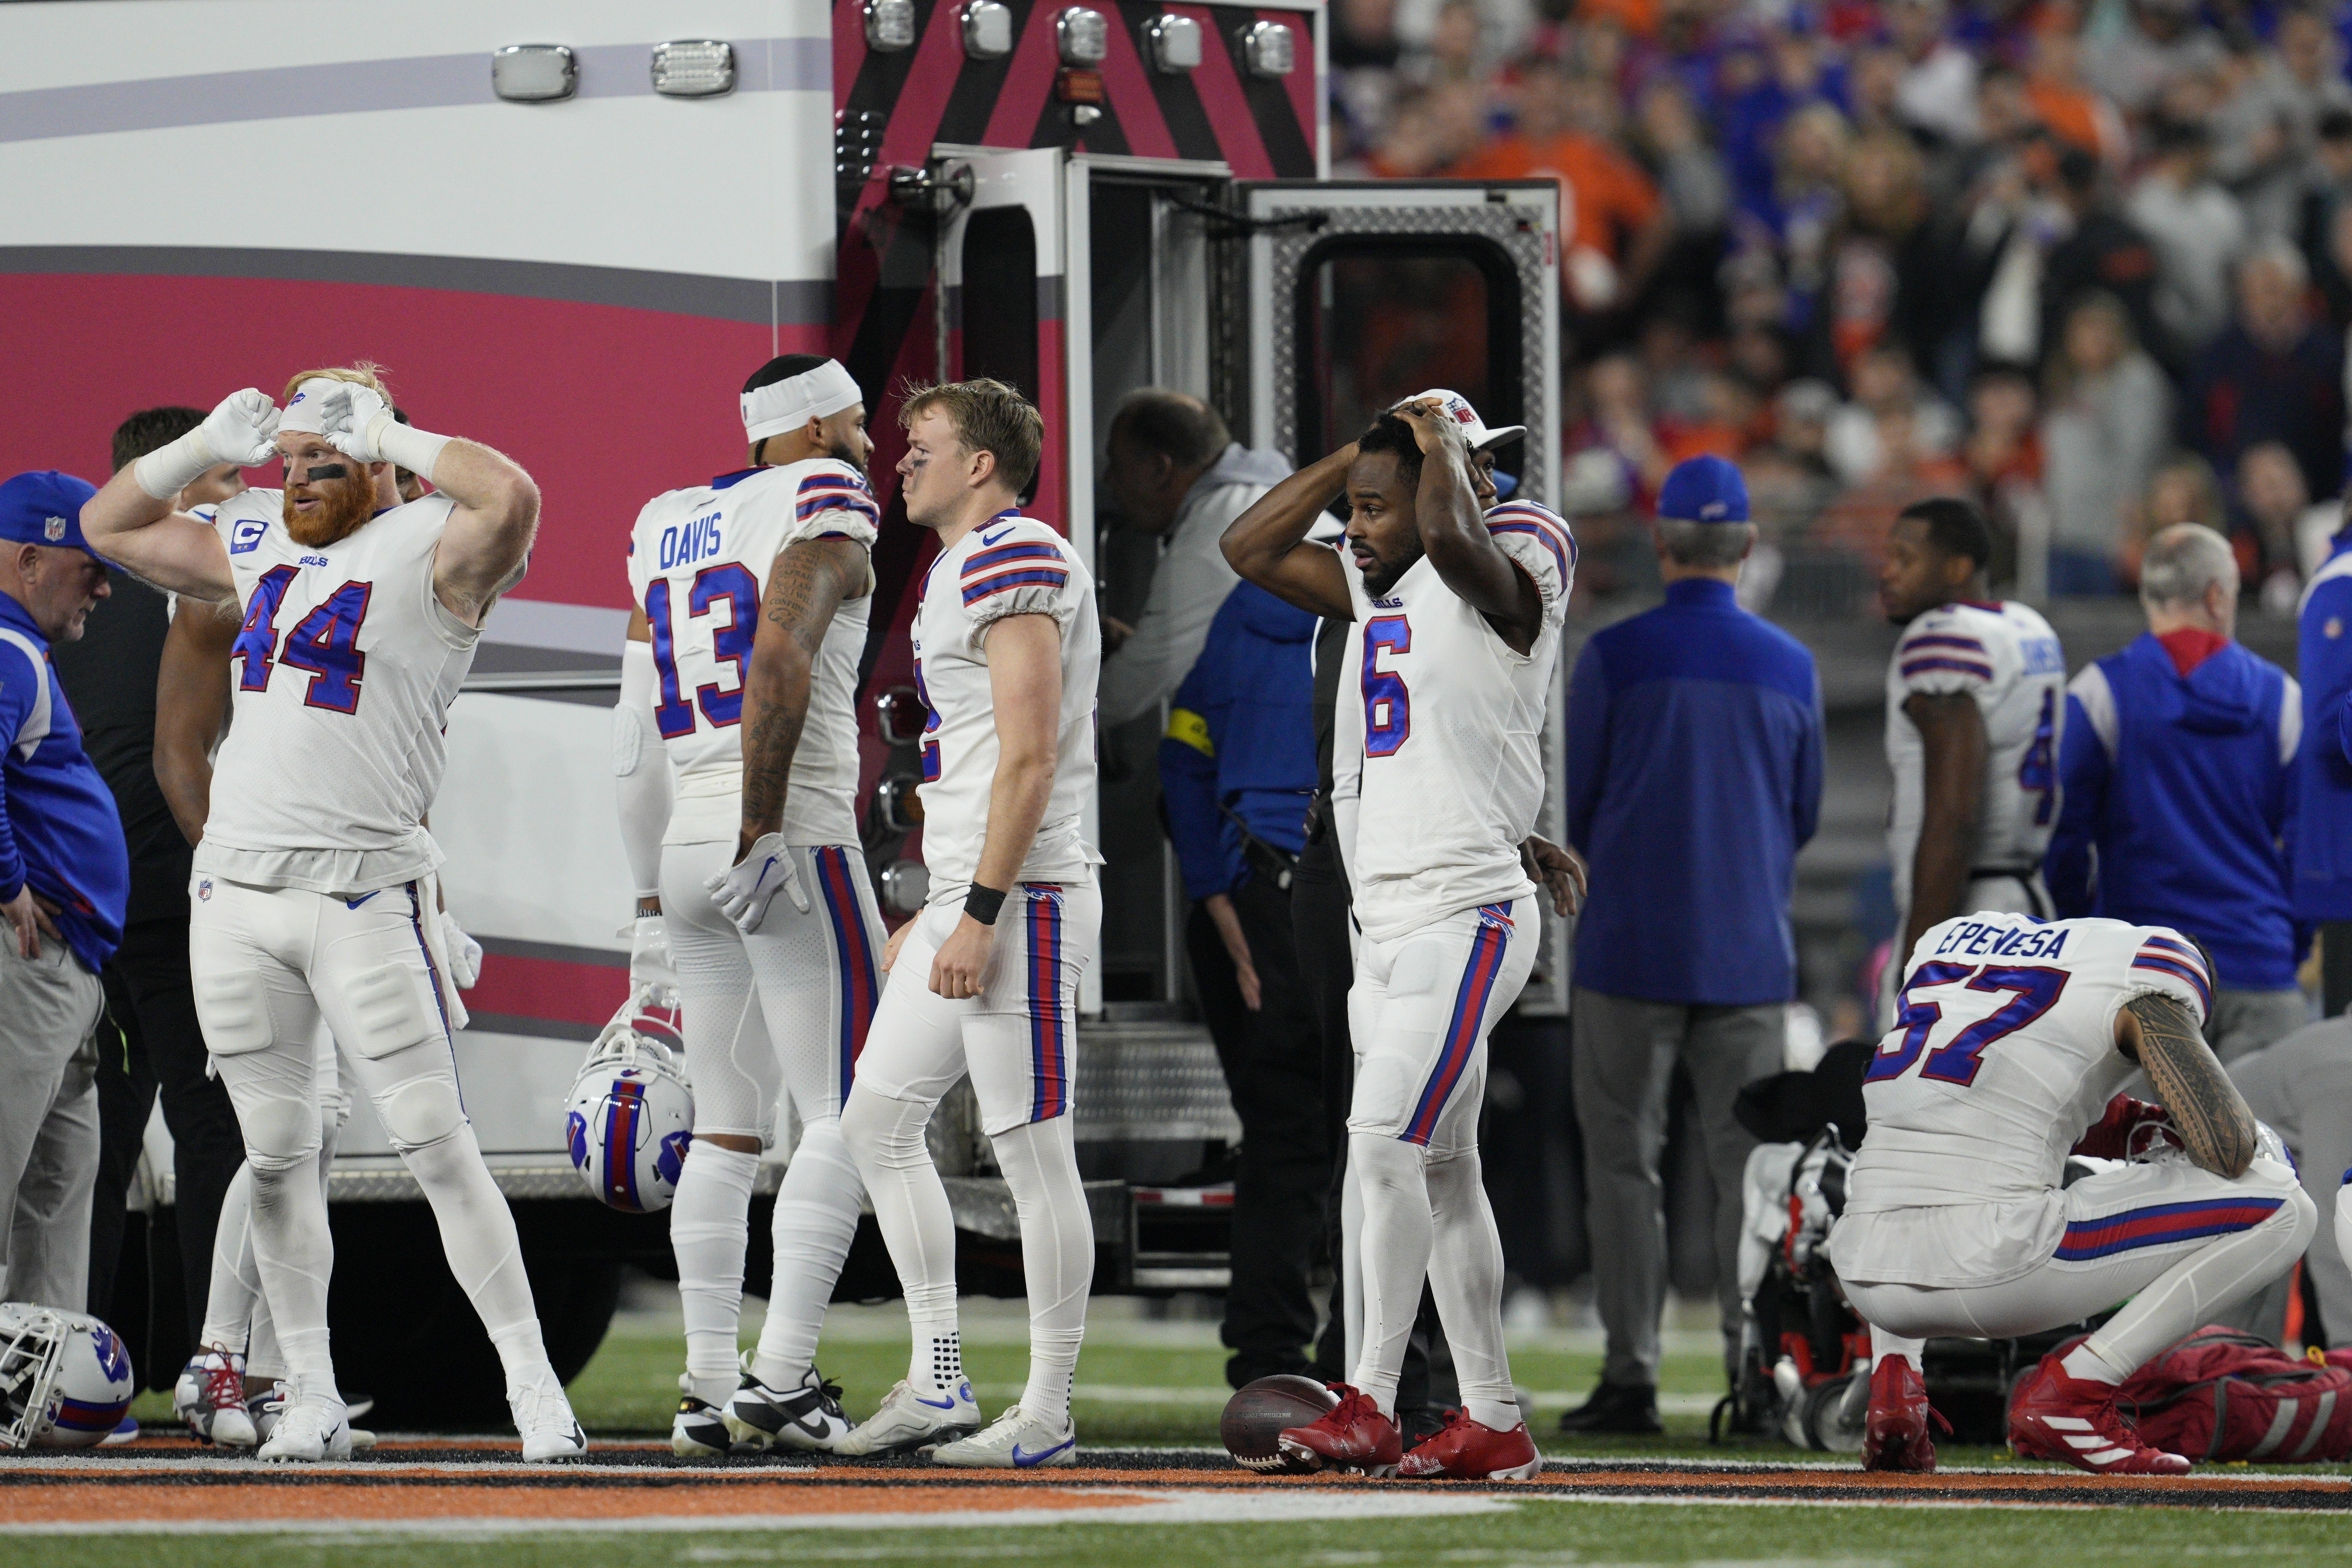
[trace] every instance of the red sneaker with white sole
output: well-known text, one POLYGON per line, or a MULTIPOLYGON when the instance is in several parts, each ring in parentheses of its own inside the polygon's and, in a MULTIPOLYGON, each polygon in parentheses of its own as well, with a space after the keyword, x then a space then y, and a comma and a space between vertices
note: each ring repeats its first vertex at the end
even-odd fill
POLYGON ((2095 1474, 2181 1475, 2191 1469, 2186 1458, 2147 1446, 2116 1407, 2114 1385, 2069 1376, 2056 1353, 2046 1356, 2019 1385, 2011 1401, 2008 1430, 2011 1448, 2020 1457, 2061 1461, 2095 1474))
POLYGON ((1337 1469, 1354 1470, 1382 1477, 1395 1475, 1403 1454, 1398 1427, 1369 1396, 1347 1384, 1327 1385, 1340 1398, 1338 1405, 1309 1426, 1281 1430, 1276 1440, 1282 1455, 1313 1470, 1337 1469))
POLYGON ((1937 1458, 1929 1429, 1931 1420, 1949 1435, 1950 1424, 1931 1408, 1920 1371, 1904 1355, 1887 1354, 1872 1372, 1862 1454, 1865 1471, 1930 1473, 1936 1469, 1937 1458))
POLYGON ((1405 1478, 1480 1479, 1532 1479, 1541 1472, 1542 1461, 1523 1422, 1507 1430, 1495 1429, 1471 1418, 1465 1410, 1453 1410, 1445 1427, 1402 1456, 1398 1473, 1405 1478))

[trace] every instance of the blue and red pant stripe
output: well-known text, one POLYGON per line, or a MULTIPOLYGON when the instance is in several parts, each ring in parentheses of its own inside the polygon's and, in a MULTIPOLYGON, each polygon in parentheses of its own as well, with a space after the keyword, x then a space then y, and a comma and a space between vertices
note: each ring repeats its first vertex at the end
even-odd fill
POLYGON ((1436 1064, 1432 1071, 1415 1109, 1401 1137, 1402 1141, 1426 1146, 1477 1045, 1489 1000, 1501 968, 1510 933, 1507 913, 1482 909, 1480 914, 1496 916, 1483 921, 1473 942, 1436 1064))

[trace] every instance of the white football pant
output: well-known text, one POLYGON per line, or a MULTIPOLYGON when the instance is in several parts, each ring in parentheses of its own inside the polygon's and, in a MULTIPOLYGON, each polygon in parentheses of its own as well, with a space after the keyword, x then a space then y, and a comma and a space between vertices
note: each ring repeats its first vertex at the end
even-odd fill
POLYGON ((1361 940, 1348 1006, 1359 1060, 1349 1122, 1351 1181, 1361 1200, 1360 1266, 1364 1301, 1363 1344, 1351 1381, 1391 1415, 1405 1350, 1426 1281, 1454 1356, 1465 1407, 1475 1421, 1505 1431, 1520 1424, 1501 1332, 1502 1251, 1481 1176, 1476 1130, 1486 1081, 1486 1036, 1521 991, 1534 964, 1538 915, 1534 897, 1523 896, 1509 905, 1480 905, 1387 941, 1361 940))
POLYGON ((662 904, 678 981, 696 1132, 677 1183, 670 1218, 688 1343, 688 1373, 696 1396, 721 1405, 737 1386, 737 1347, 750 1200, 761 1157, 706 1141, 714 1133, 775 1142, 779 1092, 787 1096, 802 1130, 776 1197, 772 1231, 774 1264, 768 1312, 752 1372, 770 1387, 795 1388, 812 1366, 824 1312, 858 1223, 862 1188, 840 1137, 840 1113, 878 1002, 883 929, 861 852, 852 845, 790 848, 810 909, 803 914, 781 892, 769 904, 759 933, 745 937, 714 905, 704 883, 734 862, 730 841, 663 847, 662 904))
POLYGON ((511 1214, 487 1167, 464 1110, 440 985, 427 953, 430 882, 415 882, 349 899, 293 889, 261 889, 207 875, 192 886, 191 966, 196 1007, 213 1060, 237 1111, 251 1175, 251 1230, 260 1281, 289 1375, 316 1393, 334 1390, 326 1306, 333 1251, 323 1194, 319 1034, 321 1019, 347 1051, 355 1081, 435 1211, 448 1264, 498 1349, 510 1387, 552 1379, 511 1214))

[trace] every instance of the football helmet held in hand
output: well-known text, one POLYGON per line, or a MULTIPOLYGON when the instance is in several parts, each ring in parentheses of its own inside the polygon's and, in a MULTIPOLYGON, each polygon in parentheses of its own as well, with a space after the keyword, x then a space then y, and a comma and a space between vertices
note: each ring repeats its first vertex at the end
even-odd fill
POLYGON ((675 1003, 651 987, 640 986, 601 1032, 576 1077, 566 1110, 566 1142, 573 1165, 597 1199, 625 1213, 655 1213, 668 1207, 692 1138, 693 1105, 675 1003))

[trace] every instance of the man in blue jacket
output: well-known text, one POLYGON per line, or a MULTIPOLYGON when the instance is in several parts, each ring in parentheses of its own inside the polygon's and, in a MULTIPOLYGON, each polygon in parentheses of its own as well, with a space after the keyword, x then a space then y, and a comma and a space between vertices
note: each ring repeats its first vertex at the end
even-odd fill
POLYGON ((1824 765, 1820 687, 1812 657, 1798 641, 1738 606, 1733 587, 1755 538, 1743 477, 1727 461, 1703 455, 1675 466, 1660 489, 1655 544, 1667 601, 1595 634, 1578 661, 1569 698, 1567 823, 1570 841, 1590 862, 1590 898, 1576 935, 1572 1085, 1584 1145, 1597 1304, 1608 1338, 1601 1385, 1587 1406, 1562 1417, 1567 1432, 1654 1432, 1659 1318, 1665 1268, 1660 1155, 1673 1071, 1678 1061, 1689 1069, 1715 1199, 1717 1275, 1727 1371, 1737 1357, 1741 1317, 1737 1268, 1744 1165, 1755 1142, 1732 1117, 1733 1098, 1747 1082, 1780 1068, 1797 964, 1790 911, 1795 854, 1816 830, 1824 765))
POLYGON ((1213 618, 1198 658, 1174 695, 1160 761, 1167 826, 1193 907, 1186 936, 1195 980, 1243 1130, 1231 1229, 1231 1278, 1222 1339, 1232 1351, 1226 1375, 1235 1388, 1262 1376, 1307 1372, 1317 1320, 1307 1278, 1323 1226, 1331 1156, 1325 1130, 1321 1041, 1295 946, 1289 891, 1317 775, 1309 647, 1317 620, 1246 581, 1233 588, 1213 618))
POLYGON ((2304 711, 2294 680, 2232 640, 2241 578, 2229 541, 2202 525, 2181 524, 2157 534, 2145 554, 2139 591, 2150 630, 2123 650, 2084 668, 2071 683, 2060 754, 2061 814, 2045 858, 2045 880, 2061 916, 2098 915, 2175 928, 2201 941, 2212 955, 2217 982, 2206 1034, 2223 1062, 2272 1044, 2306 1021, 2295 971, 2305 939, 2291 909, 2285 839, 2293 825, 2295 756, 2304 711))
POLYGON ((103 1009, 100 971, 120 942, 128 898, 129 858, 113 800, 89 758, 48 659, 51 643, 79 638, 90 608, 109 591, 105 564, 84 543, 78 517, 95 488, 70 476, 42 470, 0 483, 0 1298, 80 1312, 86 1305, 91 1194, 100 1153, 93 1033, 103 1009))
POLYGON ((2296 767, 2297 827, 2294 839, 2293 898, 2297 919, 2320 927, 2325 1016, 2335 1017, 2352 1007, 2352 526, 2346 526, 2332 538, 2331 553, 2306 587, 2299 613, 2298 670, 2303 686, 2303 737, 2296 767))

